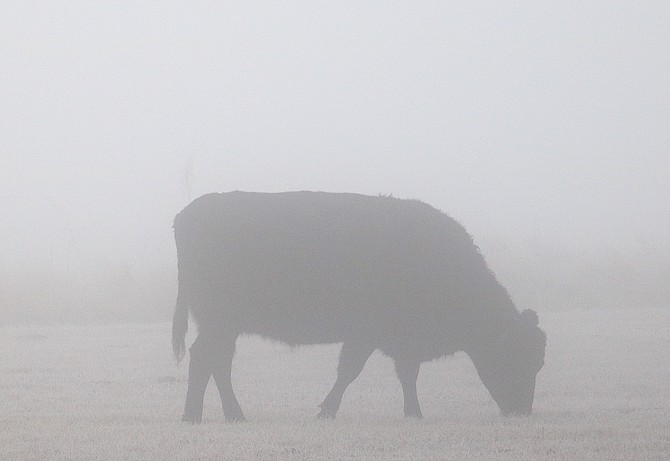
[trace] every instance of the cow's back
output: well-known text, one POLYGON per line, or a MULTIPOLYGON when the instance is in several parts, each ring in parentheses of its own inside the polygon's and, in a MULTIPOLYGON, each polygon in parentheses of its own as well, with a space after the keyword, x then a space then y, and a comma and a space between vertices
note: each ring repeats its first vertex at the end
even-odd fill
POLYGON ((256 333, 293 344, 338 342, 363 330, 368 337, 377 335, 382 342, 385 336, 404 335, 415 326, 418 331, 459 330, 459 310, 486 302, 487 297, 505 296, 466 231, 447 215, 421 202, 384 197, 312 192, 294 192, 275 194, 233 192, 202 196, 184 209, 174 221, 180 268, 180 282, 184 271, 194 299, 191 309, 199 323, 211 321, 214 317, 239 324, 243 332, 256 333))

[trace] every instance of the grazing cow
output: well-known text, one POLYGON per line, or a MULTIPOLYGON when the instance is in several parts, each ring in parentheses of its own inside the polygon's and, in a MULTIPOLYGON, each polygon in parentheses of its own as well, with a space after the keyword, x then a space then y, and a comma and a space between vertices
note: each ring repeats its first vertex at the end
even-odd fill
POLYGON ((462 351, 470 355, 479 376, 504 415, 531 413, 536 375, 543 365, 546 337, 533 310, 517 311, 508 293, 496 279, 465 229, 449 216, 422 202, 381 196, 315 192, 255 193, 237 192, 208 194, 195 200, 174 218, 174 231, 178 257, 178 293, 173 323, 173 349, 178 360, 184 357, 188 310, 198 325, 198 335, 190 349, 189 378, 183 421, 201 422, 205 389, 212 375, 218 388, 226 420, 238 421, 245 419, 231 386, 231 365, 237 337, 242 333, 256 334, 292 345, 342 342, 336 382, 320 406, 319 417, 334 418, 346 388, 359 374, 369 356, 377 349, 392 358, 403 390, 405 415, 414 418, 422 415, 417 397, 416 384, 420 363, 462 351))

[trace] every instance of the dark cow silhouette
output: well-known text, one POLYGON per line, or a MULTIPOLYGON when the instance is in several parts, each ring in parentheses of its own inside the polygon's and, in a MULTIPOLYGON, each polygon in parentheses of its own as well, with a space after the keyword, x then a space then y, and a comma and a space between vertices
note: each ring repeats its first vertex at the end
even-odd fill
POLYGON ((256 334, 292 345, 342 342, 336 381, 320 407, 319 417, 334 418, 346 388, 359 374, 371 353, 378 349, 394 360, 404 397, 404 414, 411 417, 422 417, 415 386, 421 363, 464 350, 471 358, 480 377, 503 414, 530 414, 532 407, 536 374, 543 365, 546 336, 539 328, 535 311, 518 312, 506 290, 499 284, 466 230, 452 218, 424 203, 390 197, 316 192, 258 193, 234 192, 209 194, 196 199, 175 217, 174 230, 178 256, 178 294, 173 323, 173 348, 179 360, 184 354, 189 309, 198 326, 198 335, 190 349, 189 378, 183 421, 201 422, 205 388, 212 375, 218 388, 227 420, 245 419, 231 386, 231 364, 238 334, 256 334))

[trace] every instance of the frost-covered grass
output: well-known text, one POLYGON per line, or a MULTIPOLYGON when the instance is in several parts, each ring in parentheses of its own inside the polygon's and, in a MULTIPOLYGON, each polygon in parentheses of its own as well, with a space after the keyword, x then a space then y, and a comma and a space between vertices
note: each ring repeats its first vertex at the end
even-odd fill
POLYGON ((240 338, 233 372, 234 386, 249 423, 226 424, 213 382, 207 392, 203 425, 193 426, 179 422, 186 389, 187 360, 177 367, 171 357, 169 324, 94 326, 0 327, 0 459, 334 459, 670 459, 670 309, 632 310, 540 312, 540 320, 548 335, 546 365, 539 375, 533 416, 526 418, 503 418, 481 384, 468 358, 462 354, 422 366, 418 386, 425 419, 420 421, 403 419, 401 390, 389 359, 375 353, 357 381, 349 387, 336 421, 317 421, 318 405, 333 383, 339 345, 291 348, 254 338, 240 338))

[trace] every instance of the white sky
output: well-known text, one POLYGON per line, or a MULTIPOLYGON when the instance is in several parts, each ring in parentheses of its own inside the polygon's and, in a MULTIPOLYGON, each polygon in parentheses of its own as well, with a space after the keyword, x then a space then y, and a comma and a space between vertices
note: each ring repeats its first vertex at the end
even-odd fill
POLYGON ((277 191, 303 189, 389 194, 422 199, 456 217, 479 240, 528 238, 559 242, 570 247, 625 247, 643 242, 667 247, 670 219, 670 1, 411 1, 263 2, 241 1, 21 1, 0 2, 0 269, 66 265, 175 263, 170 220, 189 201, 188 172, 192 172, 190 199, 211 191, 244 190, 277 191))

